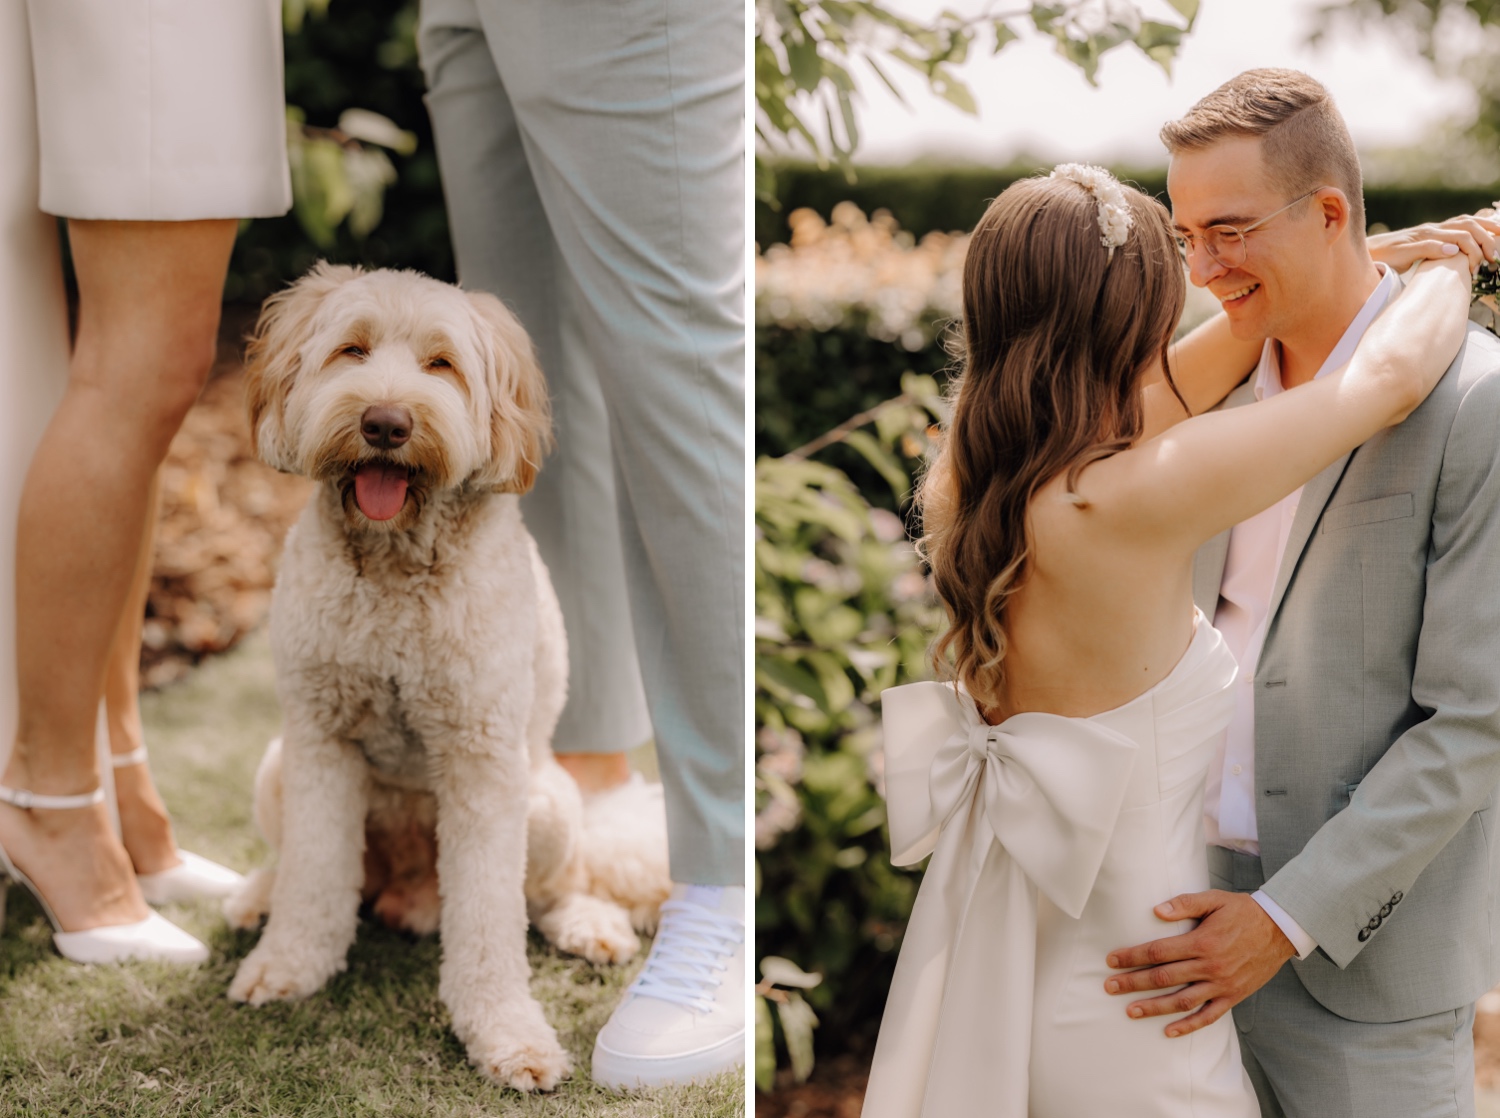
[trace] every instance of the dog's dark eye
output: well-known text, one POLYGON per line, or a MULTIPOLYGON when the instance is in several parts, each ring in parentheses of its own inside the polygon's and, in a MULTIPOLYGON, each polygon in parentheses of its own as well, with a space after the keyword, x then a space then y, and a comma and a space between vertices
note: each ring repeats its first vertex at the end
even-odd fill
POLYGON ((433 357, 427 363, 429 368, 438 369, 452 369, 452 364, 448 359, 443 357, 433 357))
POLYGON ((358 359, 363 359, 368 357, 368 353, 362 346, 351 344, 343 347, 338 351, 338 356, 346 356, 358 359))

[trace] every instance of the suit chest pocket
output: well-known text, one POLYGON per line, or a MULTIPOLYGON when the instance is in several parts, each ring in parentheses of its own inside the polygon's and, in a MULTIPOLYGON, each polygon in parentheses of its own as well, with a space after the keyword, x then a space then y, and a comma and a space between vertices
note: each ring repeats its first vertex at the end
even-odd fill
POLYGON ((1321 532, 1328 533, 1380 522, 1413 517, 1414 513, 1414 499, 1412 494, 1407 492, 1326 509, 1322 517, 1321 532))

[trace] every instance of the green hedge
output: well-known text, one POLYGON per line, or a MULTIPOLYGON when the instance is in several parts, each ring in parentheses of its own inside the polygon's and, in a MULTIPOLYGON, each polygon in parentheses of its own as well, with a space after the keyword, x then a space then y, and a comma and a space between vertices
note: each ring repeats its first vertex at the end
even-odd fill
MULTIPOLYGON (((902 167, 860 167, 852 184, 837 170, 821 170, 810 164, 781 164, 776 169, 779 211, 759 202, 755 209, 756 240, 763 247, 788 240, 787 214, 803 206, 827 217, 836 203, 851 200, 867 213, 887 208, 903 228, 919 237, 929 231, 971 230, 989 202, 1012 181, 1050 168, 1030 163, 1015 163, 999 167, 949 166, 918 162, 902 167)), ((1472 211, 1490 205, 1500 193, 1499 185, 1482 188, 1419 187, 1366 185, 1365 196, 1368 220, 1394 229, 1472 211)), ((1118 167, 1117 176, 1166 201, 1166 169, 1118 167)))
MULTIPOLYGON (((903 373, 932 375, 944 384, 951 361, 940 345, 930 345, 914 353, 896 344, 872 339, 859 323, 825 332, 768 325, 757 328, 755 340, 755 455, 779 456, 806 444, 846 420, 900 393, 903 373)), ((819 459, 845 472, 874 505, 893 511, 898 510, 891 488, 863 456, 847 445, 837 444, 820 453, 819 459)))

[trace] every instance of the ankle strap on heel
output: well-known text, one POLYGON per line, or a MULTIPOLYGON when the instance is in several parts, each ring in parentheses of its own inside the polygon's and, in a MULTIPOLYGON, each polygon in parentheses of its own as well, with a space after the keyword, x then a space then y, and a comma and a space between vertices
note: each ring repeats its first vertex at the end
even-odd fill
POLYGON ((102 785, 89 793, 67 796, 55 796, 39 795, 25 789, 13 789, 0 785, 0 801, 23 810, 39 809, 52 810, 65 810, 89 807, 104 802, 105 794, 102 785))
POLYGON ((146 747, 142 746, 130 752, 122 754, 111 754, 111 767, 118 768, 144 764, 149 760, 146 747))

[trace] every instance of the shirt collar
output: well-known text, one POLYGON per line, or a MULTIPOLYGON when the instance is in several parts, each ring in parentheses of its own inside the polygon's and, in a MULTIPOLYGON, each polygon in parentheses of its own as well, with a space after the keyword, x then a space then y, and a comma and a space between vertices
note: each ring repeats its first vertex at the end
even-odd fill
MULTIPOLYGON (((1347 364, 1366 330, 1395 294, 1399 286, 1395 270, 1377 261, 1376 266, 1381 273, 1381 279, 1315 375, 1314 380, 1337 370, 1347 364)), ((1266 339, 1254 381, 1254 391, 1257 400, 1263 400, 1283 391, 1279 358, 1279 348, 1274 339, 1266 339)))

